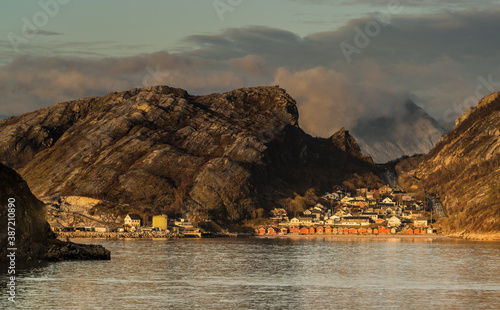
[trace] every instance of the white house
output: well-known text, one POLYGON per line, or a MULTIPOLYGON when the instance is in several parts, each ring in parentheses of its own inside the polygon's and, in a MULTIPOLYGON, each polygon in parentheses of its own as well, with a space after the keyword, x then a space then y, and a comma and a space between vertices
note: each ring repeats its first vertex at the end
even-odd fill
POLYGON ((127 214, 127 215, 124 220, 124 224, 129 226, 132 227, 140 227, 142 223, 142 218, 137 214, 127 214))
POLYGON ((387 197, 381 201, 383 202, 381 203, 388 204, 394 204, 394 203, 391 198, 387 197))
POLYGON ((401 225, 401 221, 398 217, 394 216, 393 216, 386 222, 388 222, 388 226, 391 227, 399 227, 401 225))

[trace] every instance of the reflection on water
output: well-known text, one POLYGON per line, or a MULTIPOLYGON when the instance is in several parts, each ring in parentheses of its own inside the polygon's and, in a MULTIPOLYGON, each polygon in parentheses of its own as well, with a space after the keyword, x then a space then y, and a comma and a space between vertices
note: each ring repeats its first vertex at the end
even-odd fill
MULTIPOLYGON (((396 309, 457 309, 486 308, 497 309, 500 304, 500 243, 495 243, 424 239, 347 239, 310 238, 306 239, 201 239, 169 240, 75 240, 84 243, 100 243, 112 251, 112 261, 68 262, 49 264, 21 272, 17 288, 17 308, 22 309, 204 309, 304 309, 315 308, 328 309, 339 308, 360 309, 373 308, 396 309)), ((3 292, 0 308, 7 306, 5 293, 3 292)))

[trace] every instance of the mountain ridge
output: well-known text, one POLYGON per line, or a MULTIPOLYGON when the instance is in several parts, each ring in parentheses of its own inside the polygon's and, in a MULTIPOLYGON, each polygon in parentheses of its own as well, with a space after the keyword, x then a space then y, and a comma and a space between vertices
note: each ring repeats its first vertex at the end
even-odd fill
POLYGON ((338 147, 344 142, 311 137, 299 128, 296 102, 284 90, 275 86, 244 88, 224 93, 201 96, 190 96, 185 90, 163 86, 157 86, 112 93, 99 97, 90 97, 62 103, 0 122, 0 157, 4 163, 17 169, 26 180, 36 195, 45 198, 55 196, 81 196, 134 205, 136 210, 153 213, 168 213, 189 212, 198 216, 203 213, 227 222, 236 222, 257 217, 257 209, 268 210, 278 205, 279 200, 296 192, 302 193, 313 187, 325 190, 350 178, 376 180, 371 160, 354 152, 347 152, 338 147))

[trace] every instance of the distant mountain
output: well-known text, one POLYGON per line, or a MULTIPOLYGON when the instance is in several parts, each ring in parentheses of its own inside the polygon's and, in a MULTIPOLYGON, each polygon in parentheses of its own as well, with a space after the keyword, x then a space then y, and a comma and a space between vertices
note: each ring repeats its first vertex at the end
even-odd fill
POLYGON ((374 118, 366 117, 359 120, 351 132, 358 142, 363 152, 370 155, 376 163, 384 163, 401 157, 405 155, 424 154, 428 152, 441 137, 444 131, 436 121, 421 108, 411 101, 407 101, 404 105, 394 110, 390 116, 378 117, 374 118))
POLYGON ((438 221, 445 231, 460 232, 465 230, 469 233, 500 233, 500 93, 494 93, 483 98, 476 107, 471 108, 456 121, 456 127, 442 138, 416 168, 404 161, 397 166, 406 182, 418 182, 430 192, 440 197, 449 216, 438 221))
POLYGON ((0 122, 0 159, 6 164, 17 169, 26 180, 34 193, 42 199, 60 196, 78 196, 94 198, 116 203, 115 212, 135 211, 142 214, 165 212, 172 214, 188 212, 194 215, 207 214, 213 219, 226 223, 239 222, 266 214, 283 198, 314 188, 324 191, 351 178, 361 181, 376 182, 371 158, 361 155, 355 142, 342 131, 329 139, 313 138, 299 128, 296 103, 283 89, 276 87, 243 88, 225 93, 202 96, 192 96, 182 89, 160 86, 126 91, 61 103, 0 122), (122 204, 130 205, 129 210, 119 209, 122 204))

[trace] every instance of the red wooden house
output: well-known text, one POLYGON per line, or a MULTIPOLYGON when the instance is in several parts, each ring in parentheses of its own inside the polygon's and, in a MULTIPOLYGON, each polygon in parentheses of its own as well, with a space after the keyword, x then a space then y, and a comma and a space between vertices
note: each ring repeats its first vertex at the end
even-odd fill
POLYGON ((260 228, 259 230, 259 234, 265 234, 266 233, 266 229, 264 228, 260 228))
POLYGON ((315 228, 311 227, 309 230, 310 235, 311 234, 314 234, 315 232, 315 228))
POLYGON ((279 230, 277 228, 271 227, 270 228, 269 227, 267 231, 268 233, 269 234, 277 234, 279 230))
POLYGON ((329 226, 327 226, 324 231, 326 235, 327 234, 332 234, 332 228, 329 226))
POLYGON ((309 234, 309 228, 305 227, 301 227, 299 230, 300 234, 309 234))
POLYGON ((316 231, 317 234, 324 234, 324 228, 320 226, 320 227, 317 228, 316 231))

